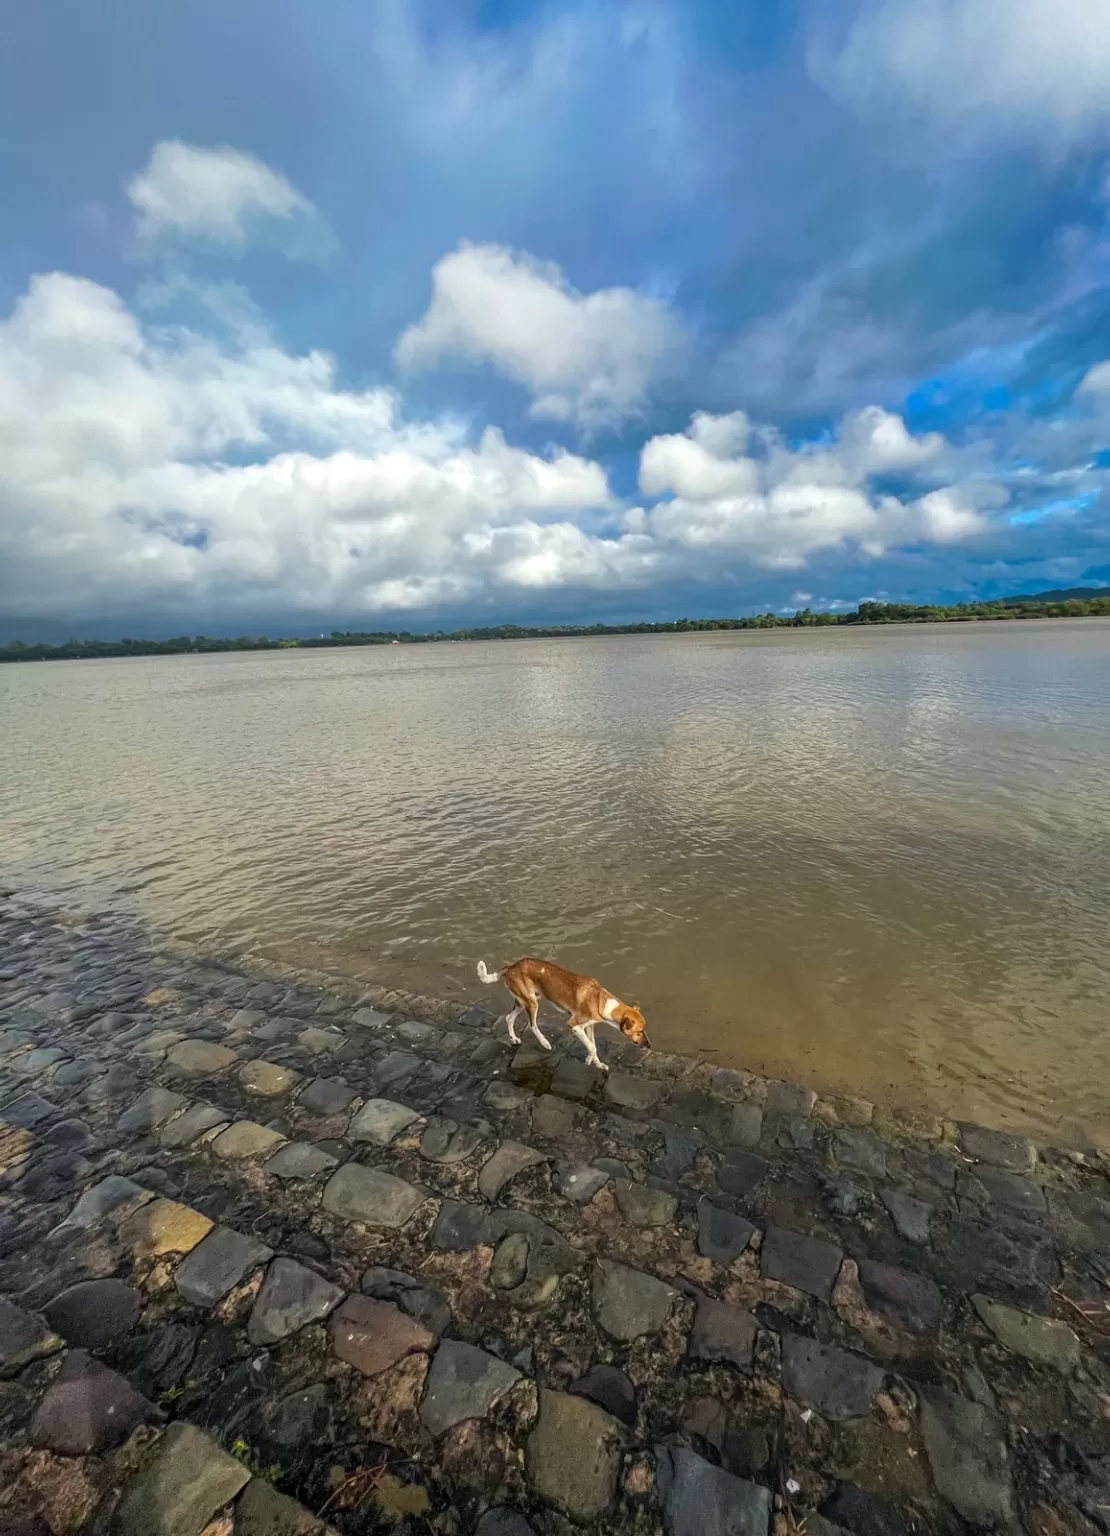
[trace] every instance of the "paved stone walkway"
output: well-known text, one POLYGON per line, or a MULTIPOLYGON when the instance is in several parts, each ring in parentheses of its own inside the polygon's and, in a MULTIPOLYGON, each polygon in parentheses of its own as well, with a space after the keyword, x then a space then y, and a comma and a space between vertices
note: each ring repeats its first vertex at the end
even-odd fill
POLYGON ((1097 1154, 1038 1147, 1020 1137, 914 1118, 605 1039, 608 1075, 589 1070, 569 1049, 510 1048, 488 1014, 394 993, 349 999, 159 953, 127 925, 69 918, 0 899, 0 1536, 305 1536, 312 1532, 564 1536, 583 1531, 649 1536, 900 1536, 987 1531, 1065 1536, 1110 1533, 1110 1179, 1097 1154))

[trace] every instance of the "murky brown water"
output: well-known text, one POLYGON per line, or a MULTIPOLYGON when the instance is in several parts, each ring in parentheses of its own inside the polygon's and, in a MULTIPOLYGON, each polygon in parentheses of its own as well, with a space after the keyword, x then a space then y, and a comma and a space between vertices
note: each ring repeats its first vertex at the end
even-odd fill
POLYGON ((724 1063, 803 1078, 816 1086, 1049 1132, 1110 1114, 1110 623, 1084 622, 482 644, 0 667, 0 874, 21 887, 75 892, 86 902, 128 905, 187 942, 449 995, 493 995, 473 982, 474 964, 536 951, 599 977, 646 1008, 655 1046, 705 1051, 724 1063))

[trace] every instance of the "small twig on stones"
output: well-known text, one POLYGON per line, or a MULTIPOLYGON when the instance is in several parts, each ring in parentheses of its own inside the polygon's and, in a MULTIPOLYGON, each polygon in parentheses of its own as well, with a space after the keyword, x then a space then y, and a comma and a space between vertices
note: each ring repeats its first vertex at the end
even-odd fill
POLYGON ((1110 1334, 1110 1306, 1106 1304, 1081 1303, 1068 1296, 1065 1292, 1056 1287, 1050 1287, 1050 1294, 1071 1308, 1091 1327, 1096 1331, 1110 1334))

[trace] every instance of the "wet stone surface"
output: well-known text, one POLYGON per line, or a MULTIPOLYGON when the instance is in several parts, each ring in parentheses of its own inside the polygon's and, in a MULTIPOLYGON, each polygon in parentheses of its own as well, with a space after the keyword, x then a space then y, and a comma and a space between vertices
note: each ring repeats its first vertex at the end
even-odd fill
POLYGON ((123 919, 69 918, 0 897, 0 1482, 3 1536, 368 1536, 792 1536, 1107 1536, 1110 1531, 1110 1313, 1110 1165, 1093 1145, 1074 1152, 844 1097, 818 1100, 806 1087, 604 1040, 608 1073, 587 1067, 574 1038, 553 1027, 552 1050, 508 1047, 489 1012, 374 988, 356 998, 162 953, 123 919))

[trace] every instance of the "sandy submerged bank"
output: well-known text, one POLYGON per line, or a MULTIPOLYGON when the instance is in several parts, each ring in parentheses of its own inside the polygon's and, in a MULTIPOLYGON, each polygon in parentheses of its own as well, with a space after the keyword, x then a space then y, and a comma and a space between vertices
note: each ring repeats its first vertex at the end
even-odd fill
POLYGON ((512 1050, 485 1010, 381 991, 357 999, 161 952, 134 926, 65 916, 9 899, 0 914, 0 1532, 276 1536, 316 1531, 565 1536, 573 1531, 738 1536, 1004 1531, 1043 1536, 1110 1530, 1110 1182, 1099 1154, 1040 1147, 1024 1137, 874 1110, 870 1104, 604 1040, 609 1074, 588 1070, 561 1034, 549 1055, 531 1043, 512 1050))

